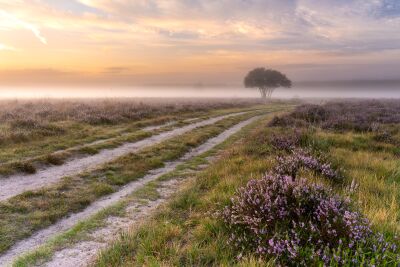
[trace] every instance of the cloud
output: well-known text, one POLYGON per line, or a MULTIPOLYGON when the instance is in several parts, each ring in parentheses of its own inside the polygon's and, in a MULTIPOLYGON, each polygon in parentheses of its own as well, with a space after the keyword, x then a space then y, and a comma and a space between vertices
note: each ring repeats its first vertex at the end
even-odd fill
POLYGON ((0 51, 5 50, 12 51, 16 51, 16 48, 12 47, 13 46, 8 46, 4 44, 0 43, 0 51))
POLYGON ((114 0, 59 0, 56 5, 50 0, 39 0, 33 4, 27 1, 21 0, 19 4, 12 5, 14 10, 26 9, 25 16, 43 18, 35 22, 38 26, 22 21, 22 25, 31 30, 40 41, 45 43, 46 39, 40 33, 39 28, 59 29, 64 32, 81 32, 83 41, 93 37, 97 44, 111 39, 117 46, 119 41, 122 46, 134 41, 136 45, 159 47, 194 46, 194 51, 198 50, 195 41, 207 47, 222 45, 232 49, 251 46, 255 49, 276 49, 278 44, 280 49, 293 49, 312 50, 319 49, 325 51, 346 50, 353 51, 359 42, 362 51, 368 52, 368 43, 371 42, 371 51, 388 47, 387 43, 397 44, 400 37, 396 27, 400 26, 399 9, 400 3, 396 0, 329 0, 325 1, 307 0, 230 0, 201 1, 197 0, 114 0))
POLYGON ((398 0, 196 0, 39 0, 0 0, 0 42, 17 49, 18 58, 12 53, 2 53, 2 56, 8 54, 8 64, 16 68, 30 67, 40 69, 53 68, 100 73, 104 75, 146 73, 177 72, 175 73, 230 71, 246 68, 255 64, 266 65, 293 64, 300 67, 289 70, 307 69, 307 66, 323 64, 332 61, 337 64, 360 63, 368 65, 385 61, 400 61, 400 16, 398 0), (24 42, 33 34, 41 43, 24 42), (53 41, 45 47, 39 44, 48 42, 43 33, 53 41))
POLYGON ((45 37, 43 37, 40 31, 36 25, 32 24, 20 19, 13 15, 3 10, 0 10, 0 27, 4 29, 10 29, 23 28, 28 30, 32 32, 39 40, 41 42, 44 44, 47 44, 47 41, 45 37))
POLYGON ((104 68, 104 69, 103 73, 108 74, 120 74, 129 72, 131 69, 130 67, 120 66, 116 66, 114 67, 110 67, 104 68))

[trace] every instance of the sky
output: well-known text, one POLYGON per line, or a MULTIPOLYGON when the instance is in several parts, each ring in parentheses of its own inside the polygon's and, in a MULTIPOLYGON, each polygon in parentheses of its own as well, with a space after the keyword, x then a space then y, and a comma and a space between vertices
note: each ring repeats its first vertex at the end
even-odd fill
POLYGON ((0 0, 0 85, 38 86, 43 85, 93 85, 98 86, 121 85, 224 85, 241 84, 246 73, 254 67, 266 67, 280 70, 295 82, 311 81, 400 79, 400 0, 146 0, 0 0))

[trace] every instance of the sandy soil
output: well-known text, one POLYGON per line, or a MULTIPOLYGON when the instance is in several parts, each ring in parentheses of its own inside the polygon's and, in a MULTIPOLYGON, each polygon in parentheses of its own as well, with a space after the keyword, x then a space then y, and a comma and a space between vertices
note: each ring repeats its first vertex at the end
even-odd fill
MULTIPOLYGON (((147 175, 141 179, 130 183, 123 187, 120 191, 116 192, 93 203, 81 212, 73 214, 61 220, 49 227, 40 231, 28 238, 19 242, 4 254, 0 256, 0 260, 1 266, 6 266, 22 254, 32 250, 43 244, 52 237, 60 233, 69 229, 81 220, 86 219, 100 211, 104 208, 116 203, 136 190, 142 187, 146 184, 157 179, 161 176, 174 170, 177 166, 194 157, 200 155, 226 140, 228 138, 235 133, 258 118, 260 116, 256 116, 247 120, 243 121, 228 129, 219 135, 208 140, 208 141, 189 152, 177 161, 167 162, 163 168, 153 170, 147 175)), ((211 119, 215 122, 227 116, 211 119)), ((184 128, 176 129, 181 133, 185 132, 184 128)), ((194 124, 186 127, 195 128, 194 124)), ((169 131, 168 137, 172 135, 169 131)), ((206 120, 209 122, 212 120, 206 120)))
POLYGON ((101 150, 98 154, 92 155, 82 158, 76 158, 66 162, 62 165, 58 166, 52 166, 38 171, 37 173, 28 175, 17 174, 4 179, 0 179, 0 201, 3 201, 26 191, 38 189, 59 182, 62 177, 74 175, 84 171, 89 170, 131 152, 136 152, 151 145, 157 144, 168 139, 190 131, 199 127, 209 125, 228 117, 240 115, 244 113, 235 113, 209 119, 178 128, 152 136, 136 142, 130 143, 126 143, 118 147, 111 149, 107 149, 101 150))
POLYGON ((51 260, 44 265, 50 267, 79 267, 87 266, 90 262, 94 260, 100 251, 105 248, 114 240, 119 237, 120 233, 138 225, 142 221, 150 216, 159 206, 167 201, 169 197, 179 189, 182 180, 171 180, 167 182, 163 182, 158 190, 160 198, 154 201, 150 201, 146 204, 142 204, 137 201, 130 203, 125 210, 127 214, 123 217, 115 217, 115 216, 107 218, 106 225, 103 227, 91 233, 88 239, 78 243, 71 247, 56 252, 51 260))
MULTIPOLYGON (((99 139, 95 141, 70 147, 65 149, 61 149, 53 152, 52 154, 56 154, 54 155, 61 154, 67 152, 72 151, 91 146, 104 143, 115 140, 119 137, 112 137, 114 138, 99 139)), ((160 129, 164 127, 175 125, 178 121, 171 121, 164 124, 152 126, 148 126, 137 130, 147 131, 151 131, 160 129)), ((27 161, 32 160, 33 160, 38 157, 26 157, 21 160, 27 161)), ((121 133, 120 136, 123 136, 128 135, 131 133, 121 133)), ((8 164, 11 162, 1 162, 0 165, 8 164)), ((9 176, 3 177, 5 176, 0 176, 0 178, 5 178, 9 176)), ((196 120, 199 118, 192 118, 196 120)))

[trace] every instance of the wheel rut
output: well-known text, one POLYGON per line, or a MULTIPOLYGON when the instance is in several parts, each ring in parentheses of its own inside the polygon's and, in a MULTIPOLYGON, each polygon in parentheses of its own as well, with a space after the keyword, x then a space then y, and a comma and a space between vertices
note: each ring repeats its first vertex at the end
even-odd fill
POLYGON ((136 142, 127 143, 115 148, 102 150, 97 154, 81 158, 73 159, 59 166, 54 166, 41 170, 34 174, 26 175, 13 175, 7 178, 0 179, 0 201, 3 201, 27 191, 34 190, 57 183, 64 177, 73 175, 96 168, 98 166, 111 161, 119 157, 129 153, 136 152, 151 145, 154 145, 173 137, 177 136, 190 131, 196 128, 213 124, 221 120, 229 117, 241 115, 248 112, 239 112, 207 119, 199 122, 194 123, 149 137, 136 142))
MULTIPOLYGON (((209 139, 201 145, 193 149, 178 160, 170 162, 166 162, 164 167, 150 171, 147 175, 140 179, 132 182, 124 186, 119 191, 98 200, 94 202, 81 212, 73 214, 61 220, 47 228, 37 232, 27 239, 22 240, 17 243, 10 249, 2 255, 0 255, 0 266, 8 266, 19 256, 25 253, 33 250, 44 244, 50 239, 63 232, 71 228, 78 222, 86 219, 107 207, 116 203, 127 197, 134 192, 147 184, 172 171, 179 165, 189 160, 194 157, 202 154, 208 151, 217 145, 223 142, 246 126, 258 119, 262 116, 256 116, 243 121, 226 130, 217 136, 209 139)), ((228 115, 208 120, 208 123, 202 122, 202 126, 225 118, 230 116, 228 115)), ((179 127, 179 132, 183 133, 187 131, 179 127)), ((65 266, 55 264, 50 266, 65 266)), ((189 125, 194 128, 200 126, 189 125)), ((168 134, 169 138, 174 135, 168 134)), ((99 245, 99 250, 103 247, 99 245)), ((83 251, 82 253, 88 252, 83 251)))

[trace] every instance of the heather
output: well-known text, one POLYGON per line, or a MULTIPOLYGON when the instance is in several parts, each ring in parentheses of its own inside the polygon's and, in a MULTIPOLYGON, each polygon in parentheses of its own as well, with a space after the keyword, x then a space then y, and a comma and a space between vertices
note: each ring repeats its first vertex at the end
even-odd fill
POLYGON ((91 99, 85 100, 20 100, 10 101, 4 100, 0 102, 0 123, 10 123, 19 128, 30 128, 48 123, 69 120, 93 124, 112 124, 147 118, 152 118, 167 114, 179 114, 187 112, 200 111, 207 111, 211 109, 234 108, 247 107, 258 103, 258 101, 247 99, 166 99, 148 98, 144 99, 136 98, 134 99, 101 99, 95 100, 91 99))
POLYGON ((72 100, 0 100, 0 175, 9 175, 19 171, 31 173, 37 169, 51 165, 59 165, 73 157, 96 153, 103 149, 113 147, 147 137, 152 133, 148 131, 141 131, 144 127, 171 124, 163 130, 191 123, 190 119, 199 120, 234 112, 253 110, 263 108, 256 105, 258 101, 242 99, 202 99, 198 100, 190 99, 148 99, 110 99, 86 100, 82 99, 72 100))
POLYGON ((381 125, 386 124, 396 124, 400 123, 400 105, 399 101, 391 100, 367 100, 363 101, 353 101, 329 102, 323 105, 307 104, 298 106, 295 110, 288 114, 283 116, 274 118, 269 125, 274 126, 290 127, 317 126, 324 129, 341 131, 352 130, 358 132, 362 132, 375 131, 379 130, 381 125))
POLYGON ((187 99, 115 99, 111 100, 103 99, 95 100, 22 100, 8 101, 4 100, 0 102, 0 145, 12 143, 23 143, 44 137, 61 136, 69 132, 79 129, 86 130, 97 126, 100 130, 104 130, 100 127, 114 127, 118 125, 169 116, 166 120, 176 117, 180 117, 185 114, 196 113, 200 115, 205 112, 216 109, 243 108, 257 104, 258 101, 242 99, 222 99, 218 100, 214 99, 201 100, 187 99))
POLYGON ((288 175, 295 179, 298 173, 301 168, 307 169, 329 179, 333 181, 339 181, 341 177, 338 171, 333 168, 329 162, 325 162, 320 158, 313 156, 309 151, 302 149, 294 149, 291 154, 283 156, 279 156, 276 158, 277 164, 274 170, 276 174, 283 175, 288 175))
POLYGON ((280 175, 287 175, 296 178, 298 173, 302 169, 308 170, 329 180, 336 182, 340 182, 342 177, 339 171, 335 169, 333 165, 329 161, 326 156, 324 157, 320 151, 311 148, 308 145, 311 133, 305 131, 300 129, 295 129, 293 130, 287 129, 283 132, 277 133, 272 133, 268 140, 269 144, 274 148, 273 152, 277 154, 276 159, 276 165, 274 169, 274 172, 280 175))
MULTIPOLYGON (((311 120, 295 119, 291 116, 281 115, 257 124, 253 128, 242 133, 237 141, 227 144, 218 156, 218 160, 203 172, 198 174, 190 185, 153 218, 138 229, 133 229, 101 255, 98 266, 166 265, 171 266, 367 266, 398 266, 400 262, 399 256, 400 210, 400 183, 398 154, 392 152, 398 151, 399 125, 385 120, 374 124, 372 130, 360 131, 350 128, 339 130, 322 128, 321 122, 326 120, 324 111, 316 107, 311 120), (291 121, 295 123, 276 127, 265 127, 279 121, 291 121), (326 171, 321 171, 323 165, 338 176, 334 178, 326 171), (247 195, 252 202, 246 202, 247 195), (282 173, 278 168, 286 168, 282 173), (223 211, 227 212, 225 219, 223 211)), ((377 101, 346 101, 344 103, 358 103, 362 107, 377 101)), ((384 103, 396 101, 378 101, 384 103)), ((365 116, 369 116, 367 107, 365 116)))
POLYGON ((305 179, 294 179, 290 176, 266 175, 261 179, 249 181, 246 186, 239 189, 229 204, 220 214, 224 221, 230 234, 229 243, 237 249, 239 258, 250 254, 265 258, 276 258, 277 265, 304 266, 336 263, 340 265, 363 263, 369 266, 387 264, 393 264, 399 260, 396 256, 399 251, 395 245, 385 241, 381 235, 374 234, 367 219, 357 211, 354 211, 350 202, 341 198, 322 186, 307 183, 305 179))
POLYGON ((278 133, 274 133, 270 136, 268 140, 274 149, 289 152, 301 145, 302 140, 306 138, 306 133, 301 131, 297 129, 293 130, 295 131, 287 131, 278 133))

